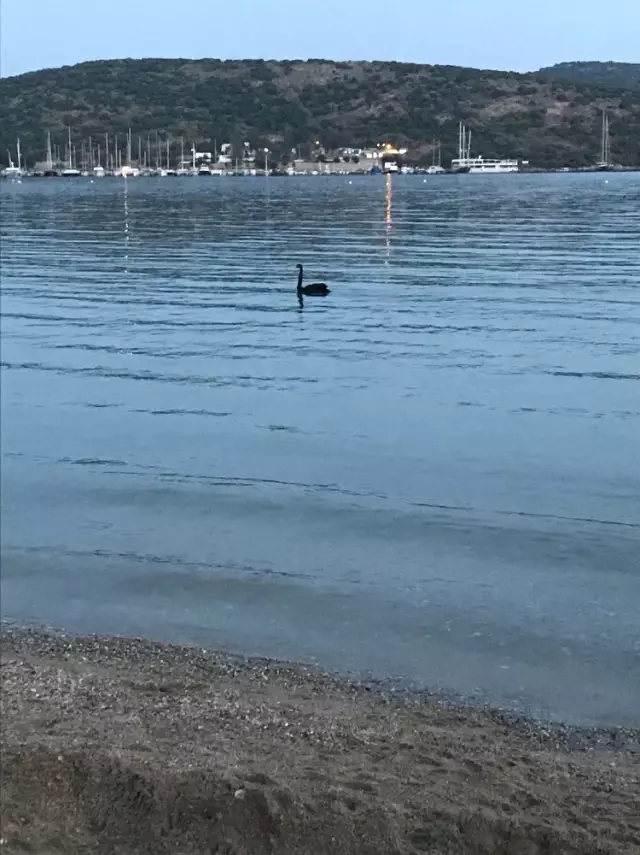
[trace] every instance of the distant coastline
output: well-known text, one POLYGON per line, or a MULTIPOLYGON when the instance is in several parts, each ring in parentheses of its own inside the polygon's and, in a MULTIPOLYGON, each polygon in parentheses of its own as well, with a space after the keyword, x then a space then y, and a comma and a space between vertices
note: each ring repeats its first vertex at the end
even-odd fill
POLYGON ((448 166, 458 153, 458 124, 464 122, 473 136, 473 156, 517 160, 537 170, 588 169, 599 161, 601 116, 605 109, 609 118, 611 163, 629 169, 640 165, 640 64, 618 63, 566 63, 527 74, 391 62, 163 60, 151 59, 92 62, 0 79, 0 166, 15 165, 16 140, 20 139, 23 162, 29 171, 48 160, 47 146, 50 139, 51 160, 78 168, 99 156, 104 169, 118 169, 118 159, 154 170, 164 163, 168 146, 171 169, 190 157, 191 148, 212 153, 213 162, 229 170, 252 150, 253 168, 262 169, 265 151, 270 169, 285 172, 296 159, 330 165, 344 151, 367 149, 389 142, 407 149, 405 163, 410 167, 448 166))

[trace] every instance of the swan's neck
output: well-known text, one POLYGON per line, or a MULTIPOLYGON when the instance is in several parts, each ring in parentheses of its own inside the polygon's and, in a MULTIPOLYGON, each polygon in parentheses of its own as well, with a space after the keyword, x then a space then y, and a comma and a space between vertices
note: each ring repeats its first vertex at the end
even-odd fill
POLYGON ((301 265, 299 269, 298 282, 297 286, 299 290, 302 286, 303 276, 303 269, 301 265))

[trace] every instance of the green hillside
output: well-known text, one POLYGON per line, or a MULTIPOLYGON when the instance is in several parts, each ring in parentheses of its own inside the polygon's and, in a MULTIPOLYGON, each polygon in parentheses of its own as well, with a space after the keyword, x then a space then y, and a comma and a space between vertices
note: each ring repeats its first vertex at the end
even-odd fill
POLYGON ((555 80, 613 89, 640 89, 640 63, 599 62, 595 61, 588 61, 584 62, 565 62, 541 69, 540 73, 555 80))
POLYGON ((91 62, 0 79, 0 159, 6 163, 6 150, 20 135, 23 151, 30 163, 44 159, 47 130, 55 142, 64 145, 69 125, 77 146, 90 135, 125 134, 130 126, 134 137, 156 133, 210 147, 213 140, 266 145, 277 155, 300 145, 303 152, 316 137, 327 147, 371 144, 384 139, 408 144, 414 160, 430 161, 430 144, 433 137, 441 139, 444 163, 456 154, 459 121, 464 120, 473 132, 473 154, 519 157, 541 167, 590 166, 599 157, 601 109, 609 107, 612 159, 624 165, 640 164, 640 90, 601 84, 600 79, 568 79, 566 69, 580 64, 568 64, 531 75, 455 67, 386 62, 273 61, 247 60, 241 61, 156 59, 91 62))

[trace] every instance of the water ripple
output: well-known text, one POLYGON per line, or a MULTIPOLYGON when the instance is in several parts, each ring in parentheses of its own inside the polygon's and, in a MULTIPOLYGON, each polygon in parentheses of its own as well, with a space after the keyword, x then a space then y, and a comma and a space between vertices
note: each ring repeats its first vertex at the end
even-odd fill
POLYGON ((2 601, 7 613, 86 631, 130 632, 294 658, 447 686, 465 695, 480 685, 500 705, 526 699, 557 717, 638 724, 640 677, 628 663, 637 663, 640 524, 638 454, 640 407, 634 382, 640 378, 640 174, 548 176, 367 177, 354 181, 335 179, 0 182, 2 269, 2 601), (309 281, 327 281, 331 295, 297 303, 297 262, 309 281))

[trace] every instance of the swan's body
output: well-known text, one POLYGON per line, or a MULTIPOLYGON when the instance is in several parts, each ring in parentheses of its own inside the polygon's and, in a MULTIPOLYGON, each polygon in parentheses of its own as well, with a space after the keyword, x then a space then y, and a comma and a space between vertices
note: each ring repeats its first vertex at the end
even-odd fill
POLYGON ((303 277, 303 268, 302 264, 296 264, 299 271, 297 289, 297 293, 300 298, 301 295, 316 296, 325 296, 330 293, 330 290, 325 283, 311 283, 304 286, 302 285, 303 277))

